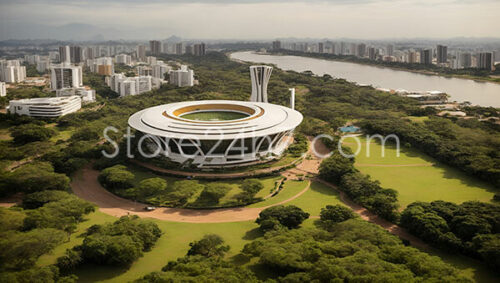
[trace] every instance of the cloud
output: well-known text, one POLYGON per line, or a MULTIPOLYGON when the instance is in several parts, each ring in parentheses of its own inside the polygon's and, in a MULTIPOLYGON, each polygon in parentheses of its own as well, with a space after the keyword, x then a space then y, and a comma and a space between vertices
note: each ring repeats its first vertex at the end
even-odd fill
POLYGON ((85 30, 87 34, 100 33, 106 36, 130 39, 165 38, 173 34, 188 38, 198 38, 267 39, 281 37, 305 37, 328 38, 348 37, 352 38, 437 37, 478 36, 497 36, 494 27, 500 25, 500 18, 495 13, 500 10, 499 1, 482 0, 472 2, 467 0, 402 0, 398 1, 380 0, 314 0, 310 1, 260 0, 189 0, 185 1, 175 0, 160 1, 156 0, 135 1, 131 0, 110 0, 106 1, 88 0, 73 1, 51 0, 0 0, 0 39, 11 38, 23 38, 37 36, 52 36, 47 30, 53 31, 69 23, 82 23, 92 25, 96 28, 85 30))

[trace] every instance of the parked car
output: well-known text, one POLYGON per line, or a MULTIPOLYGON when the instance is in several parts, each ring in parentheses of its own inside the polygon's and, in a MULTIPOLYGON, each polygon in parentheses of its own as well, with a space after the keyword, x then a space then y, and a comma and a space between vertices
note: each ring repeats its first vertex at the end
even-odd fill
POLYGON ((157 208, 153 206, 147 206, 143 208, 145 209, 143 210, 148 211, 153 211, 157 208))

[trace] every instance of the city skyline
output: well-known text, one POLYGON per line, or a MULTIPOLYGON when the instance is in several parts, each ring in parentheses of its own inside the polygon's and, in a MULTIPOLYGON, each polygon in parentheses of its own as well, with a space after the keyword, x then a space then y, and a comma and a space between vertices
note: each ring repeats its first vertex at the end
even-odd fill
POLYGON ((385 39, 392 38, 441 38, 466 37, 499 37, 493 26, 500 26, 500 21, 495 12, 500 10, 500 2, 488 0, 474 1, 443 0, 435 1, 399 1, 395 2, 371 0, 351 1, 340 0, 334 1, 286 1, 281 0, 263 1, 192 0, 187 2, 150 0, 144 1, 105 1, 85 0, 70 4, 60 0, 40 1, 26 0, 22 1, 0 0, 0 40, 13 39, 34 39, 45 38, 83 40, 104 38, 113 39, 137 39, 166 38, 175 34, 188 38, 247 39, 263 39, 288 37, 385 39), (462 25, 465 18, 468 24, 462 25))

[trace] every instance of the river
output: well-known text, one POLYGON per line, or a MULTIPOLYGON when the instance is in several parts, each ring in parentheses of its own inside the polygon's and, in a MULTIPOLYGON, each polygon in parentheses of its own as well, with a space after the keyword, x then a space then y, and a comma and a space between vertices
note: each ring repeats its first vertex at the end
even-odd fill
POLYGON ((336 78, 343 78, 349 81, 361 84, 367 84, 376 87, 392 89, 405 89, 411 91, 422 91, 437 90, 442 91, 450 95, 450 101, 456 101, 461 102, 468 101, 475 105, 500 107, 500 84, 485 82, 479 82, 467 79, 453 78, 415 73, 382 67, 351 63, 297 56, 284 56, 259 54, 248 51, 246 52, 236 52, 231 54, 231 58, 243 61, 256 63, 273 64, 284 70, 291 70, 299 72, 309 70, 318 75, 328 74, 336 78))

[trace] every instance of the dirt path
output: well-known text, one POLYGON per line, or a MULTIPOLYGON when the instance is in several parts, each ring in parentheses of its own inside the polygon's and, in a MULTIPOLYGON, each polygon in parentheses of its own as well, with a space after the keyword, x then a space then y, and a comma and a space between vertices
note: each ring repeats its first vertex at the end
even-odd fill
MULTIPOLYGON (((148 217, 167 221, 197 223, 212 223, 231 222, 255 220, 261 211, 271 206, 256 208, 248 208, 244 207, 220 209, 204 209, 159 208, 148 213, 142 209, 147 205, 118 197, 105 189, 101 186, 97 179, 100 172, 87 167, 78 172, 80 173, 75 175, 71 184, 74 193, 79 197, 94 203, 99 206, 99 210, 107 214, 118 217, 130 214, 134 214, 143 217, 148 217)), ((308 190, 310 186, 310 181, 307 186, 301 192, 290 198, 274 205, 281 205, 296 199, 308 190)))
MULTIPOLYGON (((75 194, 80 197, 96 204, 102 212, 117 217, 131 214, 163 220, 178 222, 201 223, 214 223, 248 221, 255 220, 261 211, 271 206, 256 208, 241 207, 235 208, 198 210, 192 209, 170 208, 159 208, 154 211, 147 212, 142 209, 147 205, 121 198, 109 192, 101 186, 97 179, 99 172, 87 166, 74 176, 71 186, 75 194)), ((410 234, 404 229, 395 224, 383 219, 369 211, 365 208, 355 203, 334 185, 315 177, 313 180, 322 183, 329 187, 338 191, 341 201, 348 206, 363 219, 378 225, 393 234, 410 242, 412 246, 429 251, 429 246, 419 239, 410 234)), ((297 172, 301 175, 305 173, 317 175, 321 160, 312 154, 310 149, 307 155, 297 167, 283 172, 283 175, 291 178, 297 178, 297 172)), ((273 205, 272 206, 285 204, 299 197, 310 188, 311 180, 308 184, 301 192, 290 198, 273 205)), ((325 148, 318 148, 323 145, 317 147, 318 152, 324 153, 325 148)), ((317 220, 318 216, 312 216, 312 218, 317 220)))

